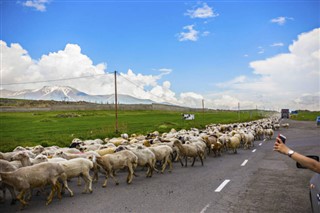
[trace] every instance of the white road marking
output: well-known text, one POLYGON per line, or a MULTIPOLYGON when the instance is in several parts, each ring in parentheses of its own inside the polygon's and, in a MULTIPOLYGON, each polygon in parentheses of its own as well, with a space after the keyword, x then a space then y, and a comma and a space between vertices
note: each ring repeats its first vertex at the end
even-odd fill
POLYGON ((263 144, 261 143, 258 145, 261 146, 263 144))
POLYGON ((208 208, 209 208, 211 203, 208 203, 201 211, 200 213, 204 213, 207 209, 208 208))
POLYGON ((245 166, 248 161, 249 160, 245 160, 241 165, 241 166, 245 166))
POLYGON ((255 149, 251 151, 254 152, 252 153, 256 152, 256 149, 255 149))
POLYGON ((231 180, 227 179, 223 181, 220 185, 215 191, 216 192, 220 192, 230 181, 231 180))

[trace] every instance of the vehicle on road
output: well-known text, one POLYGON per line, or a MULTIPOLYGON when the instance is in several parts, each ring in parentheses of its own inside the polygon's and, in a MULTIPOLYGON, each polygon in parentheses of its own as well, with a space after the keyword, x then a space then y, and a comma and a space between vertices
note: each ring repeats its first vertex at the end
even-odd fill
POLYGON ((320 126, 320 116, 317 116, 316 120, 317 126, 320 126))
MULTIPOLYGON (((310 187, 310 199, 312 211, 314 213, 319 213, 320 211, 320 174, 318 173, 316 173, 312 178, 311 177, 309 189, 310 187)), ((315 156, 311 155, 313 156, 306 156, 316 160, 319 161, 319 156, 315 156)), ((298 163, 297 164, 297 168, 305 168, 305 167, 298 163)))

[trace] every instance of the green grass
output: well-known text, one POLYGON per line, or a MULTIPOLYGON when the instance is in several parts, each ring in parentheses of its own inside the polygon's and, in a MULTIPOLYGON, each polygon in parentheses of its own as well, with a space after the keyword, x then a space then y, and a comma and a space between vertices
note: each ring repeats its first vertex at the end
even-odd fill
POLYGON ((294 115, 290 115, 290 119, 304 121, 316 121, 316 117, 319 116, 320 116, 320 111, 310 111, 302 110, 298 110, 298 114, 294 115))
MULTIPOLYGON (((208 124, 215 123, 228 123, 239 122, 238 113, 233 111, 219 111, 195 113, 195 120, 190 121, 186 121, 181 118, 181 112, 161 111, 118 111, 118 128, 119 132, 115 134, 115 115, 114 111, 93 110, 91 111, 61 111, 39 112, 2 112, 0 115, 0 151, 11 151, 17 146, 34 146, 40 144, 44 146, 58 145, 59 146, 68 146, 73 138, 90 139, 112 137, 118 136, 125 132, 129 134, 135 133, 138 134, 146 134, 156 130, 160 132, 168 132, 172 128, 178 129, 203 128, 208 124)), ((254 111, 241 111, 240 117, 242 122, 259 119, 266 113, 254 111)))

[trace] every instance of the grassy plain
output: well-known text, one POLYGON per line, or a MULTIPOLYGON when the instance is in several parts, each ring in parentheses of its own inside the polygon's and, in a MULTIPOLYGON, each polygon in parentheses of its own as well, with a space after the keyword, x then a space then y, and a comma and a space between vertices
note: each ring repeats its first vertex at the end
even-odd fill
POLYGON ((114 111, 98 110, 92 110, 90 111, 54 111, 44 112, 40 111, 36 112, 0 112, 0 151, 11 151, 17 146, 34 146, 40 144, 44 146, 58 145, 59 146, 68 146, 73 138, 88 139, 93 139, 119 136, 120 133, 137 134, 146 134, 156 130, 161 133, 170 131, 171 127, 177 129, 204 128, 206 124, 217 123, 224 123, 243 122, 262 118, 266 113, 254 110, 250 111, 241 111, 239 121, 239 116, 237 112, 233 111, 218 111, 191 113, 195 115, 195 120, 186 121, 182 119, 181 112, 163 111, 118 111, 118 133, 115 132, 115 115, 114 111))
POLYGON ((320 116, 320 111, 310 111, 302 110, 298 110, 298 114, 290 115, 290 119, 304 121, 312 121, 316 122, 317 115, 318 116, 320 116))

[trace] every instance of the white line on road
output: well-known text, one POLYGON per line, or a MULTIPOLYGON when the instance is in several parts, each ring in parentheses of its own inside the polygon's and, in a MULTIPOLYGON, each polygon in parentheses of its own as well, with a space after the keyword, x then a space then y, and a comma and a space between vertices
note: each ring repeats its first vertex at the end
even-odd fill
POLYGON ((261 143, 258 145, 261 146, 263 144, 261 143))
POLYGON ((254 152, 252 153, 256 152, 256 149, 255 149, 251 151, 254 152))
POLYGON ((245 166, 248 161, 249 160, 245 160, 241 165, 241 166, 245 166))
POLYGON ((204 213, 207 209, 208 208, 209 208, 211 203, 208 203, 201 211, 200 213, 204 213))
POLYGON ((225 179, 221 185, 220 183, 220 185, 215 191, 215 192, 219 192, 231 181, 227 179, 226 180, 225 179))

